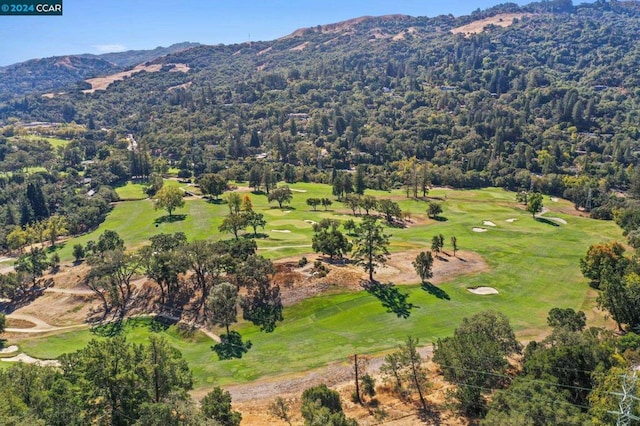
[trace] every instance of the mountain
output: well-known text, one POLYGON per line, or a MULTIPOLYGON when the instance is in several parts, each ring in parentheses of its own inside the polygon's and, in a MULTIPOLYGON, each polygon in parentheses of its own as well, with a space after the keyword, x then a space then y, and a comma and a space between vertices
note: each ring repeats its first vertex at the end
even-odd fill
POLYGON ((168 47, 156 47, 155 49, 147 50, 130 50, 122 52, 109 53, 97 55, 88 54, 78 55, 77 56, 85 58, 97 58, 105 60, 121 68, 125 68, 144 63, 169 54, 187 50, 200 45, 201 43, 185 42, 174 44, 168 47))
POLYGON ((217 46, 202 45, 151 60, 141 71, 111 82, 105 89, 86 94, 76 89, 49 99, 38 95, 14 97, 0 103, 0 120, 93 122, 96 126, 133 134, 152 151, 181 167, 185 176, 227 170, 243 181, 256 157, 272 160, 280 177, 327 181, 326 171, 366 167, 368 187, 380 189, 402 186, 408 178, 399 168, 412 158, 430 166, 428 178, 432 183, 457 187, 501 186, 513 189, 536 189, 573 200, 577 207, 588 209, 609 203, 609 189, 631 189, 632 171, 640 159, 640 92, 640 47, 640 4, 635 1, 600 1, 573 7, 570 1, 554 0, 520 6, 509 3, 459 18, 449 15, 432 18, 397 15, 357 18, 339 23, 301 29, 277 40, 217 46))
POLYGON ((40 93, 52 91, 62 91, 80 88, 79 84, 85 79, 114 73, 135 65, 156 59, 168 54, 182 51, 200 45, 196 43, 184 42, 172 45, 168 47, 160 47, 150 50, 136 50, 98 55, 87 54, 62 56, 30 60, 0 68, 0 98, 31 93, 40 93))

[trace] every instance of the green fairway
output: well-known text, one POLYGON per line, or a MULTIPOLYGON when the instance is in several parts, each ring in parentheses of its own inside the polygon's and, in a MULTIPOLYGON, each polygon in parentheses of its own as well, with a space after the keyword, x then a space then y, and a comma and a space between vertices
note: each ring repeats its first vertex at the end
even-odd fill
MULTIPOLYGON (((208 340, 185 343, 176 335, 173 342, 184 354, 195 374, 197 387, 216 382, 223 384, 245 382, 261 377, 302 371, 334 361, 346 361, 351 353, 379 353, 390 350, 410 334, 419 338, 423 344, 450 334, 463 317, 488 309, 496 309, 508 315, 520 339, 535 338, 545 331, 547 312, 554 307, 569 307, 585 310, 592 324, 602 324, 602 317, 593 316, 594 297, 579 270, 579 259, 592 243, 621 239, 621 230, 612 222, 599 221, 572 215, 572 207, 567 201, 545 198, 544 203, 550 211, 544 214, 545 220, 536 220, 514 201, 515 193, 494 189, 460 191, 437 189, 428 194, 443 203, 445 221, 430 221, 424 217, 426 202, 406 199, 401 193, 372 193, 380 198, 393 197, 420 225, 413 224, 406 228, 385 228, 391 235, 391 251, 420 248, 429 249, 433 235, 443 234, 445 238, 444 250, 451 253, 450 236, 456 236, 460 250, 479 253, 489 265, 488 271, 458 278, 438 286, 450 299, 438 299, 416 285, 402 288, 410 294, 409 301, 416 305, 407 320, 386 312, 374 297, 364 292, 327 295, 311 298, 284 310, 285 321, 271 334, 261 333, 254 326, 242 324, 235 327, 254 347, 240 360, 218 361, 208 340), (500 294, 481 296, 468 292, 467 287, 491 286, 497 289, 500 294), (474 232, 473 228, 484 228, 486 232, 474 232)), ((217 228, 228 209, 226 205, 194 199, 173 214, 184 215, 184 219, 172 222, 164 221, 167 212, 154 211, 150 200, 119 203, 97 231, 66 243, 60 255, 69 259, 73 244, 95 238, 106 229, 117 230, 130 247, 138 247, 154 233, 184 231, 189 238, 229 238, 218 233, 217 228)), ((296 184, 292 206, 280 209, 269 206, 264 195, 252 195, 254 209, 265 214, 268 224, 263 233, 269 236, 258 240, 261 253, 272 258, 310 252, 311 222, 327 218, 347 219, 350 212, 337 202, 330 211, 313 211, 304 203, 307 197, 329 197, 331 188, 325 185, 296 184)), ((22 343, 22 349, 31 356, 52 357, 83 346, 92 335, 87 331, 74 331, 57 336, 35 339, 22 343)))
POLYGON ((128 182, 124 186, 116 187, 115 190, 119 197, 121 201, 141 200, 149 197, 144 191, 146 185, 128 182))
POLYGON ((47 141, 54 149, 59 147, 63 147, 67 145, 70 141, 69 140, 53 137, 46 136, 30 135, 19 136, 20 140, 21 139, 30 141, 43 140, 47 141))

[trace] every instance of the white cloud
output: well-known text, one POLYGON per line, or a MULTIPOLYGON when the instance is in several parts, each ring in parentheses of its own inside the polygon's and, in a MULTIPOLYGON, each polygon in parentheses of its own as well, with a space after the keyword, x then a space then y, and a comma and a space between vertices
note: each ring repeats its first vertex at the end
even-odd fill
POLYGON ((100 53, 104 53, 121 52, 127 50, 126 46, 119 44, 102 44, 100 45, 94 45, 93 47, 100 53))

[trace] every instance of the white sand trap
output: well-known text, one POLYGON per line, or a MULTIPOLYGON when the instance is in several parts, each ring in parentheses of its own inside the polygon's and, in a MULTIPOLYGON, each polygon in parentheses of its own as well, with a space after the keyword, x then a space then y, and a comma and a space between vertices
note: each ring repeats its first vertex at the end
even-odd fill
POLYGON ((509 223, 512 223, 516 221, 518 219, 514 218, 512 218, 504 220, 509 223))
POLYGON ((494 222, 490 221, 483 221, 483 225, 486 226, 496 227, 496 224, 494 222))
POLYGON ((293 192, 306 193, 307 191, 308 190, 295 189, 291 188, 289 189, 293 192))
POLYGON ((312 225, 318 224, 318 222, 311 220, 304 220, 304 222, 312 225))
POLYGON ((0 358, 0 361, 9 362, 22 362, 30 364, 37 364, 43 366, 60 366, 59 361, 55 360, 43 360, 37 359, 23 353, 18 354, 20 355, 8 358, 0 358))
POLYGON ((14 345, 12 345, 6 348, 0 349, 0 354, 7 354, 18 351, 18 346, 14 345))
POLYGON ((552 197, 549 199, 553 202, 557 202, 560 200, 556 197, 552 197))
POLYGON ((288 230, 281 230, 275 229, 277 230, 272 230, 272 232, 285 233, 289 233, 292 231, 288 230))
POLYGON ((473 294, 482 295, 499 294, 498 290, 494 288, 490 287, 478 287, 476 288, 468 288, 467 290, 473 294))
POLYGON ((293 211, 285 211, 282 213, 287 214, 288 214, 292 212, 293 211))
POLYGON ((565 225, 567 224, 566 220, 562 219, 563 218, 553 217, 547 217, 546 219, 559 223, 565 225))
POLYGON ((487 229, 478 227, 475 227, 471 229, 473 230, 471 231, 480 233, 484 232, 487 232, 487 229))

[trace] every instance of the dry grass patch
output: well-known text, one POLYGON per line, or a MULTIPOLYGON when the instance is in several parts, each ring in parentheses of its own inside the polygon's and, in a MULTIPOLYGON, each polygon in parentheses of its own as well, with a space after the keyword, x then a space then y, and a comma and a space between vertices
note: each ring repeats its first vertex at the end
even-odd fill
POLYGON ((455 34, 462 33, 468 36, 472 34, 480 33, 484 31, 484 28, 490 25, 494 25, 502 27, 507 27, 512 25, 515 19, 521 19, 526 16, 532 16, 532 14, 520 13, 506 13, 504 14, 500 14, 490 17, 478 20, 462 26, 452 29, 451 32, 455 34))

